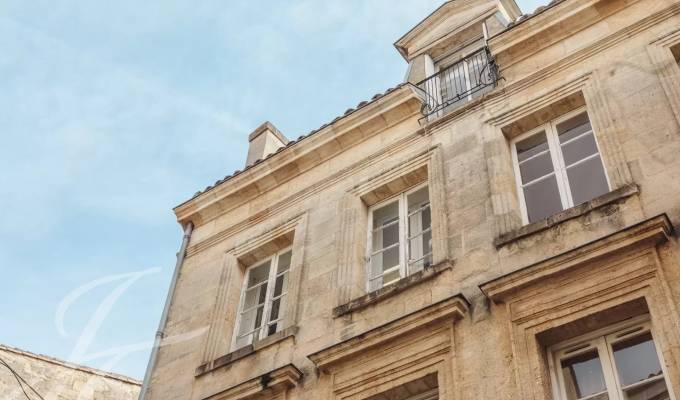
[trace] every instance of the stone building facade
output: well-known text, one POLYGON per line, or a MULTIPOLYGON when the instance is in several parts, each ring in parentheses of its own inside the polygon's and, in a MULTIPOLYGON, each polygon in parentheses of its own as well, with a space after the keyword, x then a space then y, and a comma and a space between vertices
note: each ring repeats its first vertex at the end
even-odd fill
POLYGON ((4 400, 21 400, 42 398, 46 400, 132 400, 138 398, 140 390, 141 382, 124 376, 77 365, 49 357, 32 353, 0 344, 0 398, 4 400), (38 393, 32 392, 31 387, 38 393))
POLYGON ((178 269, 159 333, 160 346, 153 354, 142 399, 242 400, 247 399, 333 400, 594 399, 677 399, 680 394, 680 246, 674 229, 680 219, 680 0, 561 0, 523 16, 513 0, 453 0, 442 5, 394 44, 408 64, 407 81, 357 106, 316 131, 291 142, 267 122, 252 133, 247 165, 174 209, 188 239, 178 257, 178 269))

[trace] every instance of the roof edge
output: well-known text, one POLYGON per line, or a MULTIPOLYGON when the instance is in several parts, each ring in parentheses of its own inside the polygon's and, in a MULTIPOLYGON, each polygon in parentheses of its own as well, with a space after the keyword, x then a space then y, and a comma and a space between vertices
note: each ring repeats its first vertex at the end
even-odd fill
POLYGON ((142 383, 141 381, 127 376, 90 367, 65 361, 57 358, 36 353, 31 352, 7 345, 0 344, 0 351, 5 351, 26 357, 32 358, 41 361, 67 368, 116 380, 141 387, 142 383))

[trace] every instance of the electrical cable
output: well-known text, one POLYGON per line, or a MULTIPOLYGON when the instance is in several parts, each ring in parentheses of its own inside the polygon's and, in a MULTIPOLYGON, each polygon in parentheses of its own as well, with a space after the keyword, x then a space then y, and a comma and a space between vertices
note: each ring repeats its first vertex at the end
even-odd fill
POLYGON ((44 399, 37 390, 30 385, 26 380, 11 367, 4 359, 0 358, 0 364, 6 367, 12 374, 17 381, 25 396, 28 400, 32 400, 30 396, 27 393, 23 385, 25 384, 26 386, 42 400, 44 399))

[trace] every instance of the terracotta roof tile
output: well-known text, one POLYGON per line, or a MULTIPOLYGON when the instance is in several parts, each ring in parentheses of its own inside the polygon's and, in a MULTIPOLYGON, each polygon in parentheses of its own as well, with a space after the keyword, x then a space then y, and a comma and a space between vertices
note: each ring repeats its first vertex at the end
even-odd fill
POLYGON ((266 160, 280 153, 287 148, 291 147, 302 140, 311 136, 343 118, 355 112, 379 99, 404 86, 407 83, 402 83, 381 93, 376 94, 369 101, 362 101, 354 108, 350 108, 342 115, 335 118, 329 123, 325 123, 318 128, 311 131, 307 135, 302 135, 296 140, 289 141, 285 146, 278 149, 274 153, 270 154, 263 159, 259 159, 249 166, 242 170, 236 170, 230 175, 225 176, 223 179, 216 181, 214 185, 208 186, 202 191, 199 191, 194 194, 191 199, 194 199, 204 193, 252 168, 266 160))

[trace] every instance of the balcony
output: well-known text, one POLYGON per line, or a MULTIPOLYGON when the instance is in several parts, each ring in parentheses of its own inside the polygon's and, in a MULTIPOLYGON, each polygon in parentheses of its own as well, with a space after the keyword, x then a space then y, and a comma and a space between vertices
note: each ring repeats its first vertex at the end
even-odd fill
POLYGON ((434 119, 447 113, 479 97, 484 93, 490 91, 496 84, 499 78, 496 66, 487 48, 483 48, 424 80, 416 85, 422 91, 425 98, 422 113, 429 119, 434 119))

